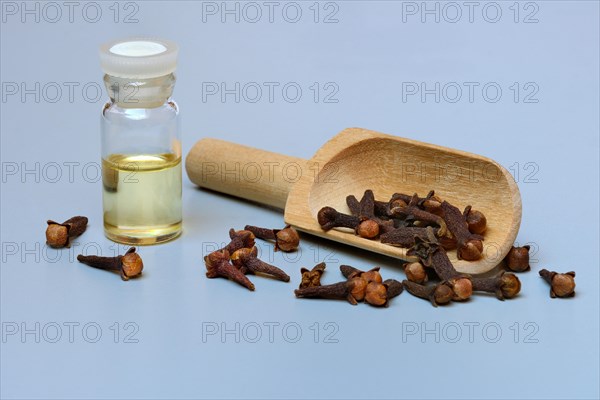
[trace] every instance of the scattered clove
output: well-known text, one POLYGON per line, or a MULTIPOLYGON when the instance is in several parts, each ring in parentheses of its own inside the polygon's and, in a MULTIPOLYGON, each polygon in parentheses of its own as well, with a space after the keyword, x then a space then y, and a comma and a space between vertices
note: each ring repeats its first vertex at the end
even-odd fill
POLYGON ((88 222, 88 218, 83 216, 76 216, 67 220, 61 224, 52 220, 47 220, 46 241, 49 246, 55 248, 70 247, 70 240, 84 233, 87 227, 88 222))
POLYGON ((239 268, 242 273, 245 274, 249 273, 270 275, 276 279, 286 282, 290 282, 290 277, 284 271, 277 267, 262 261, 257 258, 258 251, 256 247, 251 248, 253 249, 243 248, 236 251, 231 255, 231 260, 234 265, 239 268))
POLYGON ((321 286, 320 279, 324 272, 327 265, 323 262, 316 265, 310 270, 306 268, 301 268, 301 272, 302 276, 301 281, 299 288, 300 289, 308 287, 321 286))
POLYGON ((248 225, 246 225, 244 229, 253 233, 256 238, 267 240, 275 240, 275 251, 282 250, 280 251, 289 252, 297 250, 299 243, 299 234, 294 228, 287 224, 283 229, 271 229, 248 225))
POLYGON ((564 273, 559 273, 554 271, 550 271, 546 269, 539 270, 539 275, 551 285, 550 293, 550 297, 554 298, 557 297, 562 298, 569 297, 573 297, 575 294, 575 272, 571 271, 564 273))
POLYGON ((136 252, 136 248, 131 246, 124 255, 120 255, 115 257, 85 256, 81 254, 76 257, 78 261, 87 265, 95 268, 119 272, 121 276, 122 280, 126 281, 137 276, 141 275, 143 268, 143 263, 141 257, 136 252))
POLYGON ((388 307, 390 299, 401 294, 403 290, 402 284, 398 281, 391 279, 381 282, 373 281, 367 284, 364 300, 370 305, 380 307, 388 307))
POLYGON ((404 271, 406 276, 408 280, 415 283, 422 284, 428 281, 428 275, 426 270, 424 266, 419 262, 413 262, 407 263, 404 267, 404 271))
POLYGON ((454 293, 452 289, 446 282, 442 282, 435 285, 426 286, 406 280, 403 280, 402 284, 406 290, 414 296, 429 300, 434 307, 447 304, 451 301, 454 296, 454 293))
POLYGON ((488 278, 472 278, 472 285, 473 291, 480 291, 494 293, 499 300, 514 298, 520 291, 521 285, 519 278, 515 275, 511 273, 507 273, 503 271, 499 275, 488 278))
POLYGON ((356 277, 360 277, 366 280, 368 283, 373 282, 381 283, 383 280, 379 271, 381 267, 375 267, 368 271, 362 271, 358 269, 348 265, 341 265, 340 270, 345 278, 350 279, 356 277))
POLYGON ((473 289, 472 282, 470 277, 462 276, 457 276, 459 277, 454 277, 446 281, 453 291, 453 296, 452 300, 457 301, 464 301, 469 299, 473 293, 473 289))
POLYGON ((255 290, 255 286, 240 270, 230 263, 230 254, 228 250, 220 250, 211 253, 204 257, 205 264, 207 269, 206 276, 209 278, 214 278, 221 277, 229 279, 253 291, 255 290))
POLYGON ((243 248, 250 248, 254 247, 255 243, 255 235, 251 232, 247 230, 243 230, 235 231, 234 229, 230 229, 229 234, 231 240, 230 243, 218 251, 226 251, 230 254, 232 254, 236 251, 243 248))
POLYGON ((328 285, 307 287, 300 289, 296 289, 294 293, 299 298, 313 298, 336 299, 346 300, 353 305, 357 305, 358 301, 356 297, 360 297, 364 298, 366 289, 363 278, 358 277, 346 281, 328 285))
POLYGON ((526 245, 521 247, 512 247, 505 259, 507 268, 514 272, 522 272, 526 271, 530 269, 529 260, 529 254, 530 246, 526 245))

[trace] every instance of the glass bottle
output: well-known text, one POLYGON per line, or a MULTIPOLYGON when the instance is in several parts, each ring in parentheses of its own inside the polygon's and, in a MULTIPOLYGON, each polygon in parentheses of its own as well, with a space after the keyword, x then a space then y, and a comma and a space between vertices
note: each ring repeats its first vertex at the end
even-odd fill
POLYGON ((100 47, 100 60, 104 74, 104 82, 110 98, 103 108, 101 120, 103 201, 104 232, 107 237, 116 242, 140 245, 160 243, 180 236, 182 225, 182 188, 181 149, 178 106, 171 98, 175 82, 174 72, 176 68, 178 49, 176 44, 170 41, 144 38, 131 38, 106 43, 100 47))

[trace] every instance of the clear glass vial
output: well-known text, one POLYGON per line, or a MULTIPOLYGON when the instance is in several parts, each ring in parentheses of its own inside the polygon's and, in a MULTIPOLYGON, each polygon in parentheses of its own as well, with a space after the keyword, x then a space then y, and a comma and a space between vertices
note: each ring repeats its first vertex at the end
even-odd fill
POLYGON ((106 43, 100 47, 100 62, 105 75, 103 79, 111 100, 103 106, 101 121, 102 151, 103 210, 105 235, 111 240, 122 243, 141 245, 160 243, 180 236, 182 225, 182 186, 181 149, 178 106, 171 98, 175 82, 174 72, 176 68, 178 48, 172 41, 143 38, 132 38, 106 43))

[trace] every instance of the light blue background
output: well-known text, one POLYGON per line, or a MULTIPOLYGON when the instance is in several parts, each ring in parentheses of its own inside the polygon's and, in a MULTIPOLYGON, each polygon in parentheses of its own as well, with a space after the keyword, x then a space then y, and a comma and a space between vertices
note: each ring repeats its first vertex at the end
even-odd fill
POLYGON ((55 23, 3 13, 1 48, 2 239, 1 314, 3 329, 40 326, 42 337, 10 335, 1 343, 1 397, 12 398, 599 398, 598 153, 599 111, 599 9, 597 1, 539 1, 520 5, 519 23, 514 22, 513 2, 497 2, 503 13, 498 23, 487 22, 480 12, 487 3, 480 2, 471 24, 466 6, 457 24, 402 13, 411 4, 399 2, 336 1, 338 23, 323 23, 324 15, 336 7, 320 3, 319 23, 314 22, 313 2, 297 2, 303 13, 297 24, 283 20, 281 1, 270 24, 264 4, 260 22, 220 20, 220 15, 203 15, 203 2, 137 1, 136 23, 122 23, 124 15, 136 9, 121 2, 117 24, 110 2, 98 2, 104 14, 97 23, 87 22, 80 13, 85 3, 78 4, 72 24, 65 15, 55 23), (116 249, 102 234, 101 186, 94 178, 99 160, 99 118, 102 101, 91 101, 80 92, 85 83, 103 83, 96 48, 108 39, 139 33, 169 38, 181 44, 175 95, 183 114, 184 155, 201 137, 216 137, 308 159, 327 139, 345 127, 358 126, 478 153, 493 158, 516 174, 523 200, 523 220, 517 241, 539 247, 532 272, 520 275, 524 289, 518 299, 502 303, 489 296, 477 296, 467 303, 437 309, 405 293, 384 310, 338 302, 296 300, 292 292, 299 282, 299 269, 325 259, 329 265, 323 280, 329 284, 340 280, 338 265, 344 263, 363 268, 380 265, 386 278, 404 279, 397 261, 305 236, 298 257, 269 253, 270 245, 261 243, 261 251, 293 276, 289 284, 253 277, 257 290, 254 294, 224 280, 206 280, 202 257, 209 245, 227 240, 227 229, 250 223, 280 227, 282 213, 197 189, 184 177, 184 237, 172 243, 140 249, 146 267, 142 279, 122 283, 117 275, 91 269, 71 260, 82 248, 97 245, 105 255, 116 249), (304 91, 300 100, 291 104, 278 93, 271 104, 265 96, 256 103, 202 96, 203 82, 233 83, 297 82, 304 91), (504 91, 498 103, 487 102, 478 91, 472 103, 465 95, 457 103, 413 96, 403 101, 402 82, 428 83, 496 82, 504 91), (91 225, 71 252, 44 249, 45 219, 63 220, 77 214, 89 215, 91 225), (536 272, 541 268, 577 271, 577 296, 570 300, 553 300, 536 272), (40 93, 40 101, 5 92, 14 83, 35 87, 35 82, 63 85, 63 96, 53 104, 54 92, 40 93), (314 102, 311 84, 337 84, 336 103, 314 102), (242 336, 203 336, 203 326, 234 329, 238 322, 242 336), (103 334, 97 343, 87 343, 81 329, 87 323, 97 323, 103 334), (537 85, 536 103, 523 103, 525 83, 537 85), (407 335, 410 328, 437 330, 440 335, 407 335), (62 338, 50 344, 54 323, 62 327, 62 338), (71 344, 64 323, 79 323, 71 344), (518 81, 522 91, 517 103, 509 86, 518 81), (77 82, 72 103, 63 83, 77 82), (126 334, 137 326, 136 343, 124 343, 126 334), (272 344, 268 338, 268 323, 276 323, 272 344), (537 23, 522 23, 537 8, 537 23), (72 180, 63 162, 76 163, 72 180), (119 343, 114 343, 114 322, 119 323, 119 343), (253 344, 256 323, 263 335, 253 344), (40 174, 22 174, 23 170, 37 168, 40 174), (292 344, 297 326, 303 332, 292 344), (468 324, 476 324, 470 341, 468 324), (56 167, 62 175, 54 182, 56 167), (502 335, 493 343, 498 327, 502 335))

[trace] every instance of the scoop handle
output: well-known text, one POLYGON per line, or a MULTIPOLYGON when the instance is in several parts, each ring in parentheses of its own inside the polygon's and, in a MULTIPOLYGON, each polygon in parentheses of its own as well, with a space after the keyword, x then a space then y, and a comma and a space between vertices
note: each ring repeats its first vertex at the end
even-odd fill
POLYGON ((305 172, 306 160, 283 155, 213 138, 205 138, 200 140, 195 144, 186 157, 185 166, 189 179, 195 184, 201 187, 277 208, 284 209, 289 194, 293 186, 305 172))

